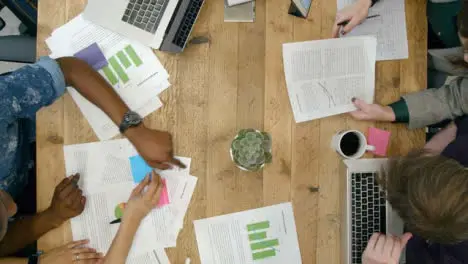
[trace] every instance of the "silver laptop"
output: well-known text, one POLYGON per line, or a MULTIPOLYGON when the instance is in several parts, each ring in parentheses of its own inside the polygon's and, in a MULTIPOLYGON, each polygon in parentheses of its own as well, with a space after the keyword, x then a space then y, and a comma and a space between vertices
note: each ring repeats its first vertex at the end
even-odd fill
POLYGON ((130 39, 133 39, 153 48, 171 52, 180 52, 184 49, 190 34, 204 2, 204 0, 89 0, 83 15, 86 19, 120 34, 130 39))
MULTIPOLYGON (((403 234, 403 223, 401 219, 385 199, 384 193, 376 182, 376 178, 386 167, 388 159, 360 159, 358 160, 344 160, 341 169, 340 174, 347 178, 341 182, 341 192, 342 223, 341 227, 342 245, 342 263, 349 264, 361 264, 361 258, 371 235, 376 232, 392 234, 398 236, 403 234)), ((400 263, 405 263, 405 254, 403 254, 400 263)))

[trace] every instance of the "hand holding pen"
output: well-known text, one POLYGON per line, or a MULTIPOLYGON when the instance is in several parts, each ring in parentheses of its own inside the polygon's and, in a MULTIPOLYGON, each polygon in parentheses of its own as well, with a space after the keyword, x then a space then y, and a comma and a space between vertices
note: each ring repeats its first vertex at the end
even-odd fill
MULTIPOLYGON (((129 199, 125 206, 122 219, 131 219, 128 221, 140 221, 150 212, 157 206, 160 198, 163 187, 163 183, 161 178, 156 172, 152 171, 150 175, 149 173, 145 178, 139 185, 135 187, 131 194, 129 199)), ((109 224, 119 223, 123 220, 120 219, 116 219, 109 224)))
POLYGON ((368 16, 368 12, 371 5, 372 4, 370 0, 358 0, 352 4, 347 6, 338 12, 336 16, 335 23, 333 28, 332 35, 335 38, 339 37, 340 33, 344 35, 348 33, 355 27, 364 21, 368 16), (346 25, 341 23, 346 22, 346 25), (342 24, 343 26, 339 25, 342 24))

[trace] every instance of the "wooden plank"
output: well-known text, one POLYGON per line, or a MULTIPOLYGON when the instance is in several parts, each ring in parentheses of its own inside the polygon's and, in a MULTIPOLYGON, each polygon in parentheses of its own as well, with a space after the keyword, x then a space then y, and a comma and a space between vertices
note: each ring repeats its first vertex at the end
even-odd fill
MULTIPOLYGON (((427 28, 426 7, 427 1, 423 0, 418 0, 414 1, 406 1, 406 16, 408 36, 409 55, 410 57, 408 60, 402 61, 401 68, 401 82, 400 91, 401 95, 422 90, 427 87, 427 28)), ((425 135, 422 129, 410 131, 406 131, 406 127, 402 127, 398 135, 401 147, 398 153, 393 154, 403 155, 412 149, 422 147, 425 141, 425 135)))
MULTIPOLYGON (((331 137, 339 131, 344 129, 348 129, 349 126, 346 121, 346 115, 340 115, 321 119, 320 122, 320 129, 318 165, 318 179, 320 190, 318 197, 317 246, 316 263, 339 263, 340 257, 340 215, 341 213, 339 205, 339 181, 343 179, 339 174, 339 167, 342 160, 330 146, 331 137)), ((321 28, 320 39, 330 38, 336 12, 336 1, 325 1, 322 7, 321 28)))
POLYGON ((286 0, 280 1, 267 1, 266 6, 266 29, 265 64, 265 104, 264 119, 265 131, 271 133, 272 137, 272 146, 273 162, 265 167, 263 184, 264 194, 264 205, 270 205, 285 202, 290 200, 291 176, 291 147, 293 119, 285 82, 282 58, 282 44, 293 40, 293 17, 289 15, 287 11, 289 7, 290 1, 286 0))
MULTIPOLYGON (((165 57, 166 63, 177 59, 177 71, 174 69, 170 70, 166 67, 171 74, 174 73, 173 80, 176 85, 170 87, 170 91, 177 90, 177 104, 173 105, 176 109, 174 139, 177 155, 193 157, 191 168, 191 174, 199 178, 184 222, 184 226, 178 238, 177 247, 166 250, 172 263, 184 263, 187 257, 191 258, 192 263, 200 263, 194 230, 192 222, 194 220, 206 217, 206 198, 207 130, 208 100, 208 92, 209 63, 208 59, 210 44, 206 43, 204 44, 187 46, 183 54, 176 56, 165 57)), ((195 37, 201 36, 210 38, 208 31, 210 16, 208 5, 205 4, 192 34, 195 37)))
POLYGON ((206 187, 207 185, 207 216, 211 216, 234 212, 237 208, 236 200, 239 196, 235 189, 236 183, 235 171, 237 170, 230 158, 229 153, 230 144, 237 131, 237 107, 238 69, 238 29, 239 27, 237 23, 224 23, 224 1, 210 0, 205 3, 208 8, 207 12, 211 13, 209 28, 211 39, 209 55, 208 111, 207 164, 206 187))
MULTIPOLYGON (((296 224, 302 259, 302 263, 315 263, 317 252, 316 253, 317 243, 318 201, 320 193, 319 179, 320 131, 320 120, 319 120, 292 125, 292 132, 291 181, 291 197, 293 204, 296 217, 296 224), (309 188, 319 188, 318 192, 311 192, 309 188)), ((322 7, 324 3, 320 1, 313 1, 308 18, 306 19, 298 18, 294 18, 294 42, 320 39, 322 28, 322 7)))
MULTIPOLYGON (((37 183, 37 207, 38 211, 43 211, 49 206, 56 185, 62 180, 64 171, 62 146, 64 139, 63 123, 64 121, 63 115, 64 99, 59 99, 52 105, 39 111, 37 115, 36 132, 36 146, 37 152, 36 171, 38 176, 37 183)), ((53 29, 66 22, 65 9, 62 1, 45 0, 39 2, 38 11, 39 12, 38 21, 37 49, 38 57, 48 55, 49 53, 44 42, 46 38, 50 35, 53 29)), ((66 232, 66 224, 64 226, 50 232, 41 238, 38 242, 38 248, 42 250, 47 250, 63 244, 69 240, 69 233, 66 232)))
MULTIPOLYGON (((256 16, 255 23, 240 23, 238 32, 238 62, 237 113, 236 132, 242 129, 252 128, 263 131, 264 127, 264 97, 265 79, 264 75, 265 69, 265 8, 266 0, 258 0, 256 3, 256 16)), ((235 209, 239 211, 262 207, 263 203, 263 172, 246 172, 236 168, 235 171, 235 185, 231 187, 238 194, 230 201, 236 204, 235 209)))

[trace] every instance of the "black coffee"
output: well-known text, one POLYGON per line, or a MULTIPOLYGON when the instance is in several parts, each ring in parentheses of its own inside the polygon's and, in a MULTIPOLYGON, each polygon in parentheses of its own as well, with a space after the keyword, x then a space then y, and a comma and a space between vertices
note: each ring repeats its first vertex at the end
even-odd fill
POLYGON ((360 141, 359 137, 356 133, 352 132, 349 132, 343 136, 340 143, 340 148, 344 155, 348 156, 352 156, 356 154, 358 151, 360 147, 360 141))

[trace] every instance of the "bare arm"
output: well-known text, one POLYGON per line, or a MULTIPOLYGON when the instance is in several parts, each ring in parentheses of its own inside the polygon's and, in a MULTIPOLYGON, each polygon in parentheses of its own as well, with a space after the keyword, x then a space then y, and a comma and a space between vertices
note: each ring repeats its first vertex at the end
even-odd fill
POLYGON ((117 234, 113 241, 113 242, 106 256, 103 264, 125 264, 128 255, 132 245, 135 234, 136 233, 141 222, 141 219, 135 218, 134 219, 128 218, 129 221, 124 221, 120 226, 117 234))
POLYGON ((27 216, 15 221, 10 225, 6 234, 2 241, 0 243, 0 256, 6 256, 10 255, 19 250, 32 243, 49 231, 61 225, 62 223, 49 209, 43 212, 32 216, 27 216))
POLYGON ((424 148, 429 151, 436 154, 440 154, 453 140, 455 140, 457 133, 457 126, 453 123, 452 123, 432 137, 430 141, 426 144, 424 148))
POLYGON ((57 59, 64 75, 66 84, 69 86, 73 86, 78 92, 108 115, 113 122, 118 125, 120 124, 124 115, 129 109, 112 87, 111 87, 101 75, 94 70, 84 61, 71 57, 65 57, 57 59))
POLYGON ((82 196, 82 192, 73 182, 73 180, 78 180, 80 175, 75 175, 72 177, 68 177, 62 180, 60 184, 55 189, 51 204, 48 209, 33 216, 26 216, 16 220, 10 225, 4 238, 0 242, 0 256, 8 256, 14 253, 37 240, 43 235, 52 229, 56 228, 69 219, 78 215, 84 210, 85 202, 85 197, 82 196))
MULTIPOLYGON (((71 57, 58 58, 57 60, 64 75, 66 84, 75 88, 78 92, 108 115, 109 117, 117 126, 121 124, 124 116, 130 109, 115 91, 100 74, 93 69, 84 61, 71 57)), ((125 133, 125 135, 138 151, 150 166, 160 169, 167 169, 171 167, 169 164, 173 164, 180 167, 185 167, 182 163, 173 156, 173 149, 172 138, 169 133, 156 130, 147 129, 142 123, 140 126, 129 128, 125 133)))
POLYGON ((142 220, 158 204, 163 184, 161 178, 154 171, 149 175, 134 189, 126 206, 122 220, 122 223, 104 260, 104 264, 125 264, 128 255, 132 245, 135 234, 137 231, 142 220), (145 187, 148 187, 146 191, 145 193, 145 187))

